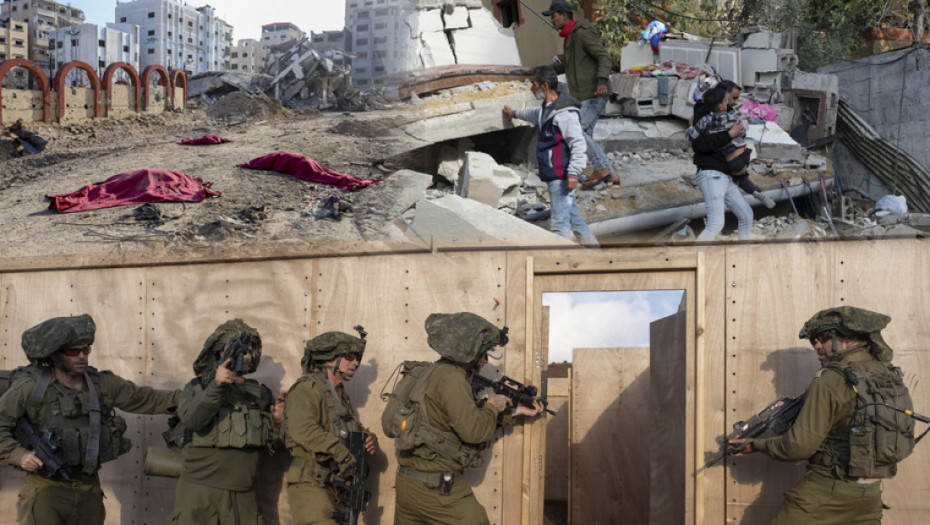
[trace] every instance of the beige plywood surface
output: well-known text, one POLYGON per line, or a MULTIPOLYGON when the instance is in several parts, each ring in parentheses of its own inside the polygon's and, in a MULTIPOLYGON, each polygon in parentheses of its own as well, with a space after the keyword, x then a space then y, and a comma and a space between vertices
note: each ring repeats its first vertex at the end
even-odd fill
POLYGON ((649 513, 649 472, 649 427, 650 421, 649 348, 587 348, 573 350, 573 371, 570 438, 572 478, 571 495, 571 522, 577 524, 636 524, 648 522, 649 513))
POLYGON ((559 415, 546 418, 545 488, 545 499, 564 502, 568 502, 569 456, 569 395, 570 383, 568 378, 551 378, 547 380, 548 392, 547 397, 549 408, 559 415))
POLYGON ((687 363, 686 348, 686 312, 680 312, 650 323, 650 364, 649 371, 650 399, 649 408, 651 416, 646 433, 649 437, 649 472, 650 480, 648 521, 652 523, 683 523, 685 519, 686 462, 685 453, 686 448, 681 446, 685 440, 687 415, 686 394, 685 388, 687 363))

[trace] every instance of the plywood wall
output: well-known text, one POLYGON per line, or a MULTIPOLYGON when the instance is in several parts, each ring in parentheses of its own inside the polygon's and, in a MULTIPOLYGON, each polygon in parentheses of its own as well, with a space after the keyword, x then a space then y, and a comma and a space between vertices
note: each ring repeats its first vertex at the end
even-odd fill
MULTIPOLYGON (((51 316, 91 313, 98 323, 98 336, 91 362, 137 382, 161 388, 179 388, 192 376, 191 364, 208 334, 227 318, 242 317, 261 331, 266 349, 257 377, 276 391, 289 387, 298 376, 303 341, 324 331, 366 326, 370 341, 361 370, 348 387, 364 422, 380 433, 381 388, 391 371, 405 359, 434 359, 424 340, 423 321, 430 312, 470 311, 511 327, 511 340, 501 361, 488 366, 528 383, 541 378, 533 317, 542 290, 664 289, 669 278, 682 273, 691 284, 684 286, 689 314, 686 431, 687 523, 753 523, 769 521, 785 490, 797 480, 804 468, 755 456, 734 458, 702 472, 699 467, 736 420, 749 416, 776 396, 802 393, 818 366, 807 343, 796 338, 802 322, 819 309, 847 303, 888 313, 893 319, 884 335, 896 352, 895 363, 903 368, 918 411, 930 412, 930 389, 925 386, 930 364, 924 346, 930 338, 930 241, 897 241, 552 251, 480 251, 464 253, 403 254, 156 266, 141 260, 138 267, 32 270, 55 267, 46 260, 24 267, 0 260, 0 289, 0 368, 8 369, 26 362, 18 341, 23 330, 51 316)), ((538 453, 531 443, 542 443, 543 438, 523 439, 546 430, 546 421, 509 428, 494 444, 489 465, 467 475, 493 523, 511 525, 541 514, 541 500, 530 486, 542 486, 538 453)), ((173 504, 174 479, 145 477, 141 471, 145 446, 160 446, 165 417, 131 416, 129 433, 135 444, 133 451, 102 469, 109 523, 163 523, 173 504)), ((885 483, 885 524, 915 524, 930 521, 930 450, 922 444, 900 467, 898 477, 885 483)), ((365 523, 390 523, 393 516, 393 474, 396 466, 390 439, 381 438, 382 451, 374 458, 370 488, 375 492, 365 523)), ((280 454, 264 463, 262 503, 270 522, 289 523, 287 500, 280 484, 288 458, 280 454)), ((5 468, 0 471, 0 507, 13 510, 23 474, 5 468)), ((0 524, 15 523, 12 511, 0 516, 0 524)))

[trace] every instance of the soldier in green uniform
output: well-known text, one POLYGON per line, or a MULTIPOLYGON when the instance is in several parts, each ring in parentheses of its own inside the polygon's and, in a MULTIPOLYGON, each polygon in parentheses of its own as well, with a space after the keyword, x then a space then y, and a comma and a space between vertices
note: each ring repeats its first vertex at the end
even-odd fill
MULTIPOLYGON (((428 524, 455 524, 470 525, 489 524, 487 513, 462 477, 465 468, 481 466, 488 443, 502 426, 514 423, 513 416, 503 414, 513 404, 508 397, 491 393, 483 404, 477 403, 470 383, 471 374, 477 373, 488 360, 488 353, 507 342, 506 329, 501 330, 480 316, 466 312, 452 314, 430 314, 425 323, 429 346, 442 356, 418 381, 426 381, 424 402, 427 418, 417 420, 414 441, 419 444, 407 450, 397 449, 399 466, 396 476, 396 507, 394 521, 395 525, 428 524)), ((541 413, 544 407, 537 401, 535 408, 517 406, 512 415, 533 417, 541 413)))
MULTIPOLYGON (((287 477, 287 490, 293 523, 297 525, 314 524, 338 525, 338 521, 332 518, 333 513, 341 513, 345 511, 332 484, 335 479, 345 480, 354 473, 356 461, 345 444, 349 432, 368 432, 361 424, 344 388, 344 383, 351 380, 359 367, 366 343, 361 327, 357 327, 363 337, 359 338, 342 332, 326 332, 306 342, 301 364, 304 375, 288 390, 284 411, 284 430, 285 442, 293 458, 287 477)), ((369 433, 364 446, 369 454, 374 454, 376 447, 374 435, 369 433)))
MULTIPOLYGON (((850 439, 863 427, 857 419, 857 395, 865 395, 864 379, 883 375, 898 383, 909 406, 910 398, 899 379, 901 370, 891 366, 892 351, 881 336, 881 330, 890 322, 890 317, 859 308, 846 306, 820 311, 806 322, 799 337, 810 340, 823 367, 810 383, 803 406, 789 431, 781 436, 729 441, 734 445, 745 447, 740 453, 762 452, 775 459, 786 461, 808 460, 807 473, 793 488, 786 492, 784 501, 772 523, 781 525, 822 524, 880 523, 882 515, 881 479, 892 477, 897 472, 894 460, 884 465, 876 464, 875 441, 850 439), (846 377, 859 377, 857 390, 846 377), (863 466, 863 457, 873 458, 863 466)), ((909 429, 902 425, 903 443, 914 444, 912 422, 909 429)))
POLYGON ((130 450, 132 444, 124 435, 127 422, 112 409, 141 414, 165 414, 177 408, 179 392, 140 387, 107 371, 99 371, 88 364, 95 333, 95 325, 90 315, 49 319, 23 333, 22 346, 30 362, 29 366, 19 370, 10 388, 0 399, 0 464, 16 466, 28 472, 19 497, 19 523, 43 525, 72 523, 101 525, 106 517, 98 473, 101 463, 115 459, 130 450), (17 421, 25 416, 39 433, 51 429, 60 441, 64 468, 55 473, 50 472, 34 452, 23 447, 13 435, 17 421))
POLYGON ((176 488, 174 509, 168 523, 190 525, 209 523, 256 525, 263 523, 257 506, 256 483, 261 449, 272 449, 282 416, 283 400, 276 401, 268 387, 244 376, 255 371, 260 363, 262 345, 258 332, 240 319, 233 319, 219 326, 207 339, 194 365, 195 378, 182 391, 178 409, 179 420, 191 431, 191 440, 182 450, 183 461, 181 472, 176 488), (239 372, 229 368, 231 358, 221 359, 229 346, 244 337, 250 338, 250 349, 243 357, 243 369, 239 372))

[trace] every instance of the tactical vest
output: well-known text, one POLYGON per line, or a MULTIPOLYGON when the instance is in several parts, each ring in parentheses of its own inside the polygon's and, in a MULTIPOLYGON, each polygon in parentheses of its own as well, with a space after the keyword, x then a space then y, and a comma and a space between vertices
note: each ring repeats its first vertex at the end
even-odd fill
POLYGON ((430 424, 425 401, 426 393, 431 376, 441 363, 434 362, 405 361, 399 368, 402 376, 389 395, 382 394, 382 398, 388 401, 382 416, 382 428, 387 436, 395 439, 395 448, 402 454, 408 454, 430 460, 440 457, 460 464, 464 468, 483 466, 485 460, 484 453, 487 444, 473 444, 465 443, 453 432, 440 429, 430 424))
POLYGON ((87 395, 64 387, 49 388, 54 370, 47 368, 40 369, 31 366, 15 369, 13 379, 16 383, 30 379, 36 381, 26 407, 26 416, 43 430, 52 428, 61 441, 61 451, 63 462, 73 468, 80 468, 83 474, 89 476, 95 475, 101 464, 119 457, 131 450, 131 441, 124 437, 127 426, 125 419, 115 413, 112 407, 113 400, 101 390, 101 375, 95 368, 88 366, 84 375, 87 395))
POLYGON ((913 419, 909 415, 888 407, 890 405, 905 410, 913 410, 912 400, 907 388, 903 383, 901 370, 885 362, 883 372, 864 373, 843 363, 827 362, 824 367, 841 375, 849 386, 856 392, 856 411, 851 422, 845 431, 838 435, 828 437, 809 462, 833 469, 840 477, 891 478, 896 474, 897 464, 911 453, 915 444, 913 419))
MULTIPOLYGON (((218 412, 213 423, 198 431, 192 431, 191 446, 221 448, 254 448, 266 446, 270 440, 268 434, 271 425, 266 423, 267 408, 271 401, 271 392, 255 380, 248 379, 244 382, 232 384, 223 398, 218 412)), ((201 378, 195 378, 192 383, 201 384, 201 378)))
MULTIPOLYGON (((303 382, 310 382, 323 390, 327 409, 329 434, 337 438, 344 443, 348 437, 348 433, 361 431, 356 415, 343 401, 327 378, 323 377, 324 371, 319 374, 305 375, 297 380, 291 390, 303 382)), ((303 457, 303 453, 292 451, 292 461, 286 482, 315 481, 321 485, 327 485, 331 483, 336 469, 332 456, 321 462, 315 457, 303 457)), ((315 451, 310 451, 312 456, 315 451)))

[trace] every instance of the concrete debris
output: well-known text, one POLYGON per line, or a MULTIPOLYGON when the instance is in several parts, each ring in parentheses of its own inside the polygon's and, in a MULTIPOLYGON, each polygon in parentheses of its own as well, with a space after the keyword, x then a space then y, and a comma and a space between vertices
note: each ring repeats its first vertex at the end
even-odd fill
POLYGON ((401 214, 414 207, 417 202, 427 198, 427 189, 433 184, 433 176, 410 170, 400 170, 387 177, 383 186, 384 195, 389 199, 389 203, 396 212, 401 214))
POLYGON ((47 143, 46 139, 38 135, 23 128, 22 121, 18 120, 16 123, 0 132, 0 158, 13 158, 40 153, 45 149, 47 143))
POLYGON ((434 247, 475 246, 572 246, 572 242, 514 216, 499 212, 493 208, 471 199, 464 199, 455 195, 446 195, 440 199, 419 201, 416 207, 416 216, 408 235, 412 240, 417 234, 424 239, 429 239, 434 247))
POLYGON ((247 93, 256 93, 260 91, 260 80, 249 75, 229 72, 208 72, 190 77, 188 84, 188 99, 195 102, 210 102, 232 92, 243 91, 247 93))
POLYGON ((311 48, 309 39, 305 37, 278 55, 276 59, 268 66, 266 73, 272 77, 269 90, 274 98, 289 106, 301 106, 330 107, 336 100, 352 90, 350 66, 335 66, 334 55, 341 55, 346 53, 339 49, 329 50, 324 55, 311 48))

